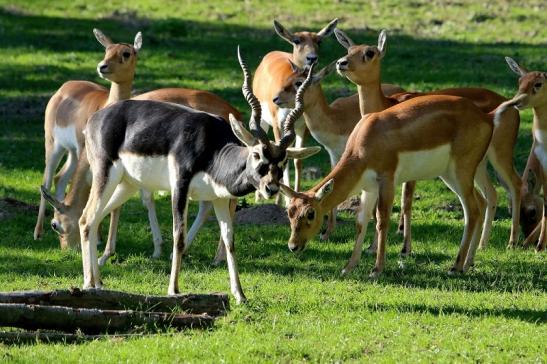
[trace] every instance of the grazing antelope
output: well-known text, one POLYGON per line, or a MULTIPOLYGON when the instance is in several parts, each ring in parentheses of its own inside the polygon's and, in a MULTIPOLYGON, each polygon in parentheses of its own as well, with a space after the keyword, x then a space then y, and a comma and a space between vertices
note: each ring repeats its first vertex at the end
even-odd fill
MULTIPOLYGON (((293 83, 295 78, 299 76, 299 69, 318 61, 318 53, 320 44, 323 39, 331 35, 337 24, 338 19, 334 19, 317 33, 305 31, 293 33, 281 25, 278 21, 274 20, 274 28, 277 34, 293 46, 293 54, 280 51, 273 51, 266 54, 256 70, 253 82, 253 91, 262 106, 262 120, 261 127, 267 132, 272 125, 275 141, 279 141, 281 137, 281 128, 280 121, 284 120, 290 109, 286 106, 282 107, 278 105, 294 101, 294 94, 293 83)), ((303 121, 299 120, 295 125, 296 138, 295 147, 302 147, 305 139, 306 129, 303 121)), ((300 177, 302 165, 299 159, 294 159, 295 175, 295 189, 300 189, 300 177)), ((289 172, 288 167, 284 172, 285 183, 289 183, 289 172)))
POLYGON ((468 99, 452 96, 433 95, 417 97, 379 112, 368 114, 361 119, 349 137, 344 153, 335 167, 322 181, 307 192, 297 192, 281 184, 281 191, 291 198, 288 210, 291 227, 291 234, 288 244, 289 249, 294 252, 303 250, 307 241, 319 231, 323 216, 345 199, 362 191, 361 204, 356 223, 357 236, 352 255, 342 273, 349 273, 359 262, 368 222, 377 203, 377 225, 378 245, 375 267, 370 276, 376 277, 382 272, 385 260, 385 245, 394 196, 395 184, 412 180, 429 179, 439 176, 458 195, 464 211, 465 225, 459 252, 451 272, 464 272, 473 264, 474 256, 481 230, 480 224, 484 217, 485 200, 473 185, 477 168, 482 162, 491 140, 493 128, 493 115, 487 115, 479 109, 468 99))
MULTIPOLYGON (((529 108, 533 108, 533 140, 532 151, 539 164, 538 172, 543 188, 543 211, 541 221, 536 228, 526 239, 523 244, 527 246, 534 242, 539 231, 539 239, 536 248, 536 253, 545 250, 547 243, 547 197, 546 193, 547 189, 546 181, 547 165, 547 88, 545 85, 547 82, 547 72, 529 71, 507 56, 506 60, 513 72, 520 76, 518 93, 507 104, 521 110, 529 108)), ((539 193, 539 186, 533 192, 539 193)))
MULTIPOLYGON (((43 232, 43 223, 45 216, 46 201, 50 201, 55 207, 59 201, 63 200, 66 188, 76 169, 80 152, 83 148, 84 138, 82 132, 86 125, 88 119, 94 112, 120 100, 127 99, 131 96, 131 89, 137 61, 137 55, 142 45, 142 36, 140 32, 135 36, 134 44, 120 43, 114 43, 98 29, 93 29, 95 36, 99 43, 105 47, 105 58, 97 65, 97 71, 101 77, 111 82, 110 90, 92 82, 84 81, 68 81, 52 96, 47 105, 45 113, 45 168, 42 186, 42 193, 37 221, 34 232, 34 238, 39 239, 43 232), (55 170, 65 154, 69 154, 67 160, 60 172, 54 177, 55 170), (56 179, 55 196, 48 194, 54 179, 56 179)), ((148 209, 154 242, 161 242, 161 235, 153 201, 149 193, 143 193, 143 201, 148 209)), ((58 232, 64 233, 64 227, 59 226, 54 219, 51 227, 58 232)), ((71 246, 68 239, 61 239, 61 248, 71 246)))
MULTIPOLYGON (((361 115, 384 110, 405 100, 422 95, 450 95, 468 98, 485 113, 492 111, 507 99, 489 90, 480 88, 457 88, 445 89, 421 94, 417 93, 410 93, 385 97, 380 88, 380 63, 386 52, 386 41, 387 35, 385 31, 380 32, 377 46, 357 45, 342 31, 335 29, 336 40, 348 50, 348 55, 340 59, 337 64, 338 72, 357 85, 360 101, 361 115)), ((509 241, 510 246, 518 242, 521 179, 514 169, 513 158, 513 152, 520 122, 519 114, 516 110, 504 108, 498 117, 503 118, 502 127, 495 127, 491 145, 488 150, 487 157, 500 177, 507 186, 511 195, 512 211, 512 226, 509 241)), ((489 178, 485 165, 478 168, 476 182, 486 198, 488 205, 479 247, 485 248, 489 238, 497 204, 497 194, 489 178)), ((404 229, 404 243, 402 254, 407 255, 411 252, 410 223, 412 197, 416 183, 412 181, 403 186, 402 201, 402 222, 398 225, 404 229)), ((370 250, 376 249, 374 242, 370 250)))
MULTIPOLYGON (((361 117, 358 103, 359 99, 354 95, 347 97, 341 97, 329 104, 324 94, 320 84, 323 79, 335 69, 336 65, 336 60, 313 75, 311 80, 311 84, 304 96, 304 110, 303 115, 306 126, 313 138, 326 149, 329 155, 331 166, 332 169, 340 158, 345 148, 348 137, 361 117)), ((336 219, 336 207, 329 216, 326 230, 321 235, 321 240, 327 240, 335 227, 336 219)), ((404 91, 400 87, 388 84, 381 84, 383 94, 388 95, 404 91)), ((293 82, 295 87, 303 81, 299 78, 295 78, 293 82)), ((289 101, 285 101, 281 106, 290 106, 289 101)), ((305 74, 303 69, 300 73, 305 74)), ((288 100, 292 100, 289 96, 288 100)))
MULTIPOLYGON (((77 168, 64 201, 51 194, 43 187, 42 192, 43 198, 54 207, 54 216, 51 222, 51 226, 59 235, 61 246, 79 246, 80 239, 78 226, 78 222, 88 197, 91 183, 91 177, 89 171, 89 165, 85 153, 79 155, 77 162, 77 168)), ((219 115, 228 120, 229 114, 233 114, 236 118, 241 119, 241 113, 219 96, 207 91, 181 88, 165 88, 148 92, 134 97, 133 99, 142 100, 153 100, 171 102, 188 106, 203 111, 219 115)), ((110 226, 114 228, 110 230, 104 253, 99 264, 103 265, 109 257, 115 254, 116 226, 119 219, 119 210, 114 210, 111 216, 110 226)), ((208 202, 200 202, 200 208, 198 216, 190 232, 191 237, 195 236, 207 217, 211 207, 208 202)), ((153 258, 159 258, 161 254, 161 236, 158 224, 151 223, 154 243, 154 249, 153 258)), ((148 208, 150 221, 158 221, 155 217, 155 211, 151 194, 143 189, 143 200, 148 208)), ((110 41, 100 31, 96 30, 95 34, 106 42, 110 41)), ((102 97, 108 96, 107 90, 103 88, 102 97)), ((234 199, 231 207, 234 211, 236 202, 234 199)), ((79 130, 78 139, 84 139, 79 130)), ((131 86, 124 88, 130 92, 131 86)), ((103 61, 99 66, 105 66, 103 61)))
POLYGON ((290 112, 284 123, 284 135, 278 143, 269 142, 266 133, 260 128, 260 104, 250 89, 250 74, 238 51, 238 58, 244 74, 243 93, 252 109, 249 133, 234 117, 230 116, 230 126, 220 117, 174 104, 151 101, 126 100, 95 113, 86 126, 86 149, 93 177, 90 195, 79 223, 81 237, 84 277, 84 288, 101 288, 97 255, 98 224, 107 214, 120 206, 139 188, 151 190, 170 190, 172 198, 173 226, 173 245, 172 266, 168 294, 179 293, 178 278, 183 250, 187 242, 186 231, 186 219, 188 199, 212 201, 225 246, 232 293, 238 303, 243 302, 245 297, 241 288, 234 252, 232 217, 229 210, 229 201, 258 189, 265 198, 270 198, 278 192, 282 171, 288 158, 305 158, 318 152, 321 148, 290 148, 295 138, 294 123, 302 112, 302 94, 309 83, 309 79, 304 82, 298 92, 295 109, 290 112))

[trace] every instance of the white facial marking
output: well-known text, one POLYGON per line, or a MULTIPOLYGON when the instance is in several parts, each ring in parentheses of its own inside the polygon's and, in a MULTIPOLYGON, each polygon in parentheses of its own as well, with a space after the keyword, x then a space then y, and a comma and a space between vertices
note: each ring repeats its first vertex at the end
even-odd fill
POLYGON ((443 174, 446 172, 449 165, 451 148, 449 144, 445 144, 432 149, 412 152, 399 152, 399 162, 395 174, 395 183, 397 184, 408 181, 415 180, 431 179, 443 174))

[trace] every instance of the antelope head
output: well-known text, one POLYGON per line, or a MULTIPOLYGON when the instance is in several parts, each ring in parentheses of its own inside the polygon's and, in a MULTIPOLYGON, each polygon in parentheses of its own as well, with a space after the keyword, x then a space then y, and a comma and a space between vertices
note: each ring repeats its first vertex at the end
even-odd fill
POLYGON ((105 54, 104 58, 97 66, 97 71, 100 77, 116 83, 121 83, 132 82, 134 77, 137 59, 137 55, 142 45, 142 36, 141 32, 137 32, 133 45, 125 43, 113 43, 110 38, 106 36, 103 32, 98 29, 94 29, 93 31, 97 40, 105 49, 105 54))
POLYGON ((355 45, 353 41, 341 30, 335 29, 335 35, 339 43, 347 49, 348 54, 337 61, 337 70, 340 75, 346 77, 352 82, 358 85, 362 85, 373 81, 376 82, 380 79, 380 60, 384 57, 386 50, 386 44, 387 32, 382 30, 378 39, 378 45, 374 46, 364 45, 355 45))
POLYGON ((76 209, 72 209, 61 201, 58 200, 52 195, 42 186, 41 188, 41 192, 43 196, 54 209, 54 216, 51 222, 51 227, 59 236, 61 249, 65 249, 68 248, 79 249, 80 245, 80 235, 78 221, 80 217, 76 209))
POLYGON ((289 187, 282 184, 280 186, 282 193, 291 199, 287 208, 291 229, 291 235, 288 244, 288 248, 293 252, 298 252, 304 250, 307 242, 319 233, 323 221, 323 217, 329 213, 329 209, 324 209, 322 202, 333 192, 334 182, 331 178, 316 191, 300 192, 296 192, 289 187))
POLYGON ((506 60, 511 70, 519 76, 519 86, 518 93, 514 96, 512 100, 509 100, 509 106, 513 106, 520 110, 532 107, 535 107, 547 105, 547 88, 545 84, 547 81, 547 72, 531 71, 527 70, 510 57, 505 57, 506 60))
POLYGON ((319 48, 322 40, 332 34, 337 25, 338 19, 334 19, 317 33, 313 32, 297 32, 293 33, 287 29, 283 25, 274 19, 274 28, 277 34, 293 46, 293 60, 298 66, 302 67, 305 65, 311 65, 317 61, 319 48))

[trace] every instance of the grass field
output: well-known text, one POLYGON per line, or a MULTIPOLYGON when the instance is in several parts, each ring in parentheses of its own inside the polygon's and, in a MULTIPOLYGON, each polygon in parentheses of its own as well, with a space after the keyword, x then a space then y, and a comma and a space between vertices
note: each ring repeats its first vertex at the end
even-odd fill
MULTIPOLYGON (((461 211, 449 207, 458 204, 456 197, 438 181, 419 182, 413 218, 414 254, 399 268, 400 237, 394 234, 398 202, 392 219, 386 268, 383 277, 374 283, 367 278, 374 261, 368 255, 350 276, 341 278, 339 274, 353 247, 354 231, 351 216, 346 215, 329 242, 312 241, 300 258, 287 251, 288 226, 236 226, 236 241, 241 280, 250 303, 236 307, 210 331, 192 331, 169 336, 155 335, 129 340, 103 340, 76 345, 46 344, 12 346, 0 345, 0 362, 289 362, 547 362, 547 298, 546 255, 520 250, 506 251, 510 223, 505 192, 498 186, 501 201, 488 250, 478 252, 475 269, 464 276, 451 277, 446 273, 456 254, 463 227, 461 211)), ((508 0, 404 1, 300 1, 166 1, 159 5, 154 1, 40 0, 0 1, 0 198, 11 197, 36 206, 43 169, 43 111, 48 98, 67 79, 85 79, 105 84, 94 71, 104 52, 90 31, 97 26, 116 41, 130 42, 139 29, 144 33, 135 86, 137 92, 170 86, 206 89, 218 93, 248 115, 248 109, 240 93, 241 76, 234 52, 239 43, 253 70, 263 54, 275 49, 289 50, 289 46, 275 35, 270 23, 274 17, 290 28, 318 30, 334 17, 341 18, 339 26, 359 42, 375 43, 379 29, 389 29, 388 52, 383 63, 383 79, 409 89, 424 90, 460 86, 485 86, 509 97, 515 93, 517 81, 502 59, 507 54, 531 69, 546 70, 547 6, 539 0, 516 2, 508 0)), ((36 212, 16 210, 0 221, 0 291, 63 288, 82 285, 81 257, 78 252, 60 251, 56 235, 48 229, 42 241, 32 241, 36 212)), ((142 293, 165 294, 168 282, 171 221, 169 197, 159 197, 157 204, 165 246, 161 260, 149 260, 153 247, 144 209, 136 198, 123 208, 117 258, 101 270, 106 287, 142 293)), ((226 267, 211 267, 219 231, 213 220, 204 227, 183 266, 180 288, 189 292, 230 291, 226 267)), ((521 173, 531 144, 531 112, 523 112, 515 162, 521 173)), ((323 82, 330 100, 354 91, 354 86, 333 74, 323 82)), ((321 65, 344 55, 344 49, 332 38, 323 43, 320 55, 321 65)), ((320 166, 325 174, 328 170, 326 152, 304 163, 320 166)), ((308 187, 318 181, 306 181, 308 187)))

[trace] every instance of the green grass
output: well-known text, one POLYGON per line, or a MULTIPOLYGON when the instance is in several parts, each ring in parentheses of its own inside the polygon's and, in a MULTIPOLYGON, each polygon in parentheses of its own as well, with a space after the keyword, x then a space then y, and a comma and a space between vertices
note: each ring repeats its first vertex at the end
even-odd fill
MULTIPOLYGON (((290 229, 283 226, 236 226, 236 243, 242 283, 250 304, 236 307, 210 331, 195 331, 166 336, 157 335, 127 340, 103 340, 78 345, 44 344, 12 346, 0 345, 0 362, 138 362, 258 362, 320 361, 423 362, 547 362, 547 287, 545 254, 505 249, 510 223, 505 192, 499 187, 500 203, 489 248, 478 253, 475 269, 464 276, 450 277, 446 273, 456 254, 463 227, 461 212, 445 208, 458 200, 439 181, 419 182, 413 218, 414 255, 399 266, 400 237, 391 233, 385 275, 375 283, 367 278, 374 259, 365 255, 360 266, 348 278, 338 276, 352 249, 354 233, 351 217, 346 214, 330 242, 312 241, 302 257, 293 256, 286 247, 290 229)), ((547 9, 543 1, 441 1, 433 9, 428 1, 324 1, 278 2, 254 1, 167 1, 160 5, 152 1, 40 0, 13 3, 0 1, 0 195, 36 204, 43 168, 43 110, 50 95, 67 79, 86 79, 101 83, 93 69, 102 58, 102 49, 90 31, 97 26, 116 41, 131 41, 138 30, 142 30, 144 41, 134 88, 141 91, 170 86, 207 89, 221 95, 249 115, 240 93, 241 74, 234 54, 238 43, 253 69, 263 55, 272 49, 289 49, 274 33, 270 25, 274 16, 291 29, 319 29, 335 16, 341 19, 339 26, 359 42, 375 43, 379 28, 389 29, 388 49, 383 68, 384 80, 411 89, 424 90, 460 86, 485 86, 509 97, 516 92, 516 77, 508 69, 502 57, 508 54, 532 69, 547 70, 545 61, 547 9)), ((35 212, 16 211, 0 223, 0 291, 76 287, 83 283, 79 253, 59 250, 56 236, 49 229, 41 242, 32 241, 35 212)), ((171 220, 168 197, 160 197, 157 202, 165 246, 162 260, 149 260, 153 248, 145 211, 135 198, 122 211, 117 260, 101 270, 107 288, 164 295, 168 284, 171 220)), ((216 223, 210 221, 199 235, 182 269, 181 288, 189 292, 229 291, 226 267, 210 267, 218 235, 216 223)), ((529 153, 531 112, 524 112, 515 159, 520 172, 529 153)), ((332 74, 323 84, 330 99, 355 91, 353 85, 332 74)), ((321 46, 321 65, 344 55, 344 50, 331 38, 321 46)), ((329 171, 325 153, 305 163, 329 171)), ((372 239, 372 224, 366 240, 372 239)))

